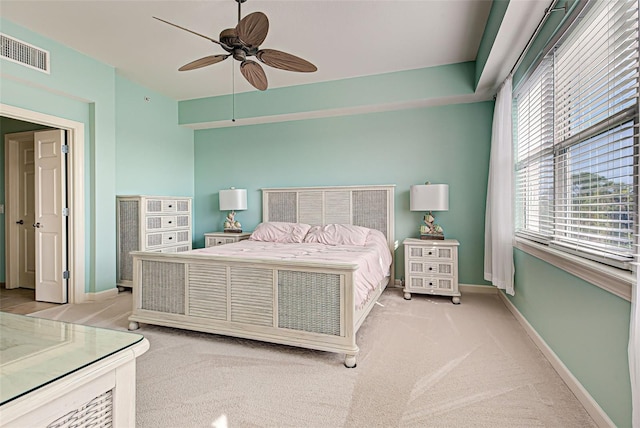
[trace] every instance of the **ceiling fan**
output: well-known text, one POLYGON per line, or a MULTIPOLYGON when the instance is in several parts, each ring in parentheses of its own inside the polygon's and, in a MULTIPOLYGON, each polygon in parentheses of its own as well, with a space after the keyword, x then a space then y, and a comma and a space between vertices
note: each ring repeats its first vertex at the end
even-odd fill
POLYGON ((261 65, 257 62, 246 58, 254 56, 262 63, 272 67, 288 71, 303 72, 315 72, 318 68, 313 64, 292 54, 272 49, 260 49, 260 45, 264 42, 268 32, 269 24, 267 16, 261 12, 254 12, 241 19, 241 4, 247 0, 235 0, 238 4, 238 23, 236 27, 223 30, 220 34, 219 41, 204 35, 154 16, 158 20, 209 40, 221 46, 228 53, 207 56, 191 62, 179 68, 179 71, 185 71, 192 70, 218 63, 231 56, 240 63, 240 71, 247 81, 257 89, 263 91, 267 89, 268 83, 266 75, 261 65))

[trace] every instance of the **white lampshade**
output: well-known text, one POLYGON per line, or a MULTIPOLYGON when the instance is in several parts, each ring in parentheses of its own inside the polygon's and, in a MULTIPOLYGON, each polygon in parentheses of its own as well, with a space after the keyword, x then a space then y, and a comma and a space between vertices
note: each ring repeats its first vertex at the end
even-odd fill
POLYGON ((449 208, 449 186, 446 184, 426 184, 422 185, 410 185, 410 211, 447 211, 449 208))
POLYGON ((247 210, 247 196, 246 189, 240 189, 230 188, 232 189, 220 190, 219 195, 219 202, 220 210, 222 211, 247 210))

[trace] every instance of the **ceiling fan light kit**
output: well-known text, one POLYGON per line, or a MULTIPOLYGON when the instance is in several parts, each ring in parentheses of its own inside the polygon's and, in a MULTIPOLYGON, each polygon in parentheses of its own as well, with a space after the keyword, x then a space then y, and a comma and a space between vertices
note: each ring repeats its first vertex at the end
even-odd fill
POLYGON ((261 12, 254 12, 241 19, 241 4, 247 0, 235 0, 238 4, 238 23, 235 28, 225 29, 221 32, 218 40, 156 17, 153 17, 160 21, 207 39, 222 47, 227 53, 206 56, 186 64, 178 69, 184 71, 197 69, 218 63, 232 56, 235 60, 240 62, 240 70, 245 79, 255 88, 262 91, 266 90, 268 86, 268 81, 262 66, 257 62, 246 58, 254 57, 260 62, 271 67, 293 72, 314 72, 318 69, 314 64, 294 55, 274 49, 260 49, 260 45, 265 41, 270 25, 267 16, 261 12))

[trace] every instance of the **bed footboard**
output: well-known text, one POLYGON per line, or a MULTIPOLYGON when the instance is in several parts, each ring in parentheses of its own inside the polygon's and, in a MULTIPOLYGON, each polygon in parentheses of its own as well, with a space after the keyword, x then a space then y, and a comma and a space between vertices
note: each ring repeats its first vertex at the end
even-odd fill
POLYGON ((134 252, 134 303, 129 328, 136 329, 139 322, 240 337, 346 354, 345 365, 353 368, 358 350, 355 339, 357 328, 374 302, 370 302, 369 307, 356 311, 354 301, 353 278, 357 265, 318 265, 311 263, 293 265, 270 261, 240 261, 236 259, 204 257, 196 255, 134 252))

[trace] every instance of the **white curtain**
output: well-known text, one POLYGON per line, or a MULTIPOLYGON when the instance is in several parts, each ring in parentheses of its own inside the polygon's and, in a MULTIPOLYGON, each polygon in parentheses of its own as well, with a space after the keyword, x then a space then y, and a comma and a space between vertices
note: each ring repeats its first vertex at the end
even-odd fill
POLYGON ((636 265, 636 282, 633 286, 631 300, 631 313, 630 332, 628 350, 628 354, 630 375, 632 399, 632 427, 636 428, 640 428, 640 336, 640 280, 640 265, 636 265))
POLYGON ((514 295, 513 233, 514 229, 513 202, 514 174, 512 136, 512 76, 508 76, 497 94, 493 119, 492 135, 486 207, 484 277, 488 281, 509 294, 514 295))

